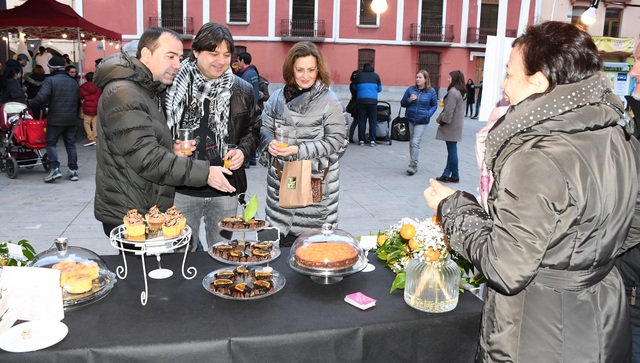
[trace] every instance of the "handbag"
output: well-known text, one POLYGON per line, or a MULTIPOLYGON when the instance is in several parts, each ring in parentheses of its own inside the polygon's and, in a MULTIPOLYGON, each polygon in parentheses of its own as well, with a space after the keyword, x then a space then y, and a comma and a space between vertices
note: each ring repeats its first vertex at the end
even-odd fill
POLYGON ((438 116, 436 120, 436 122, 437 124, 442 125, 443 121, 444 113, 444 108, 443 110, 438 116))
POLYGON ((324 179, 325 179, 328 172, 328 168, 325 168, 322 178, 311 178, 312 198, 314 203, 320 202, 322 200, 323 196, 323 185, 324 179))
POLYGON ((405 117, 400 117, 401 109, 398 110, 398 115, 391 123, 391 139, 399 141, 408 141, 412 138, 410 136, 410 131, 408 121, 406 117, 406 108, 405 111, 405 117))
POLYGON ((279 205, 283 208, 294 208, 305 207, 313 203, 313 199, 311 183, 311 160, 298 160, 285 162, 282 172, 280 172, 279 162, 276 168, 280 180, 279 197, 279 205))

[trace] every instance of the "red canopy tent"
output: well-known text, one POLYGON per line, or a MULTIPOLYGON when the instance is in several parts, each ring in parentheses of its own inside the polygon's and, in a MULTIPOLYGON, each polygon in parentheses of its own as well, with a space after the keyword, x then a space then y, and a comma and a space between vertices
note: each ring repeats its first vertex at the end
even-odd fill
POLYGON ((65 33, 69 39, 81 38, 86 40, 95 37, 100 40, 104 38, 108 41, 122 41, 121 34, 98 26, 88 21, 75 12, 71 7, 53 0, 28 0, 22 5, 11 9, 0 11, 0 32, 17 34, 19 32, 25 33, 28 38, 53 39, 62 39, 65 33), (84 39, 79 35, 84 33, 84 39))

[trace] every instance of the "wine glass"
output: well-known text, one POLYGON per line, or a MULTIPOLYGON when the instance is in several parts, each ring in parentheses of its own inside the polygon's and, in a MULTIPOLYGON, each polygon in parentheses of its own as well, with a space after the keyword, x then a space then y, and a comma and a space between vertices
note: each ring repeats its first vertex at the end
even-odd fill
POLYGON ((375 248, 377 244, 377 236, 373 235, 369 235, 365 236, 361 236, 359 242, 360 246, 365 253, 366 261, 367 259, 367 266, 361 271, 366 272, 370 272, 375 270, 375 266, 369 263, 368 256, 369 251, 375 248))

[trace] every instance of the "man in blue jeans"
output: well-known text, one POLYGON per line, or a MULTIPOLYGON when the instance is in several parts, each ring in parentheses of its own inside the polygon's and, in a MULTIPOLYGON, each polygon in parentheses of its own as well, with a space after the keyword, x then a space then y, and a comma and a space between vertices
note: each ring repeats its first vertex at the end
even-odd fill
POLYGON ((78 114, 80 106, 80 95, 79 86, 75 79, 69 77, 65 71, 65 62, 62 57, 54 56, 49 60, 48 65, 51 71, 50 75, 44 80, 36 97, 28 101, 28 108, 41 108, 48 104, 47 126, 45 140, 46 150, 49 161, 50 172, 44 179, 45 183, 53 182, 62 177, 56 145, 61 135, 67 152, 69 172, 66 177, 73 182, 78 180, 78 174, 77 153, 75 143, 75 138, 78 121, 78 114))
POLYGON ((378 93, 382 91, 381 81, 379 75, 374 72, 374 67, 367 62, 363 67, 362 71, 356 74, 354 83, 349 87, 354 87, 357 95, 357 113, 359 122, 358 133, 359 145, 364 145, 366 138, 366 130, 367 118, 369 121, 369 138, 370 146, 376 146, 377 113, 378 93))

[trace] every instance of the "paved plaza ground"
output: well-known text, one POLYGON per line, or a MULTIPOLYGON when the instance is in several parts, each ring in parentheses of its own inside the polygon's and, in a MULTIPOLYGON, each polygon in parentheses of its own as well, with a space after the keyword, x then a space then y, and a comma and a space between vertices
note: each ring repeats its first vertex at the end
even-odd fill
MULTIPOLYGON (((380 144, 375 147, 350 144, 340 163, 339 228, 357 236, 385 229, 403 217, 425 218, 433 214, 424 201, 422 194, 430 179, 441 175, 445 165, 447 152, 445 142, 435 140, 437 124, 431 122, 425 134, 421 147, 418 173, 410 177, 405 172, 409 162, 409 142, 393 141, 392 145, 380 144)), ((102 225, 94 217, 95 170, 96 166, 95 147, 83 147, 83 139, 77 142, 80 181, 74 182, 64 179, 46 185, 42 180, 46 174, 41 166, 30 169, 21 168, 16 179, 9 179, 6 174, 0 175, 0 241, 27 239, 40 252, 51 247, 56 237, 68 237, 70 244, 87 248, 99 254, 117 254, 117 250, 113 248, 102 230, 102 225)), ((475 158, 475 135, 486 123, 465 118, 463 139, 458 145, 460 165, 460 184, 449 184, 455 188, 477 194, 479 175, 475 158)), ((257 194, 260 202, 258 217, 264 217, 264 203, 266 191, 266 169, 258 164, 247 170, 248 194, 257 194)), ((63 173, 67 173, 66 154, 61 139, 58 148, 63 173)), ((392 115, 397 115, 399 105, 396 101, 392 106, 392 115)))

